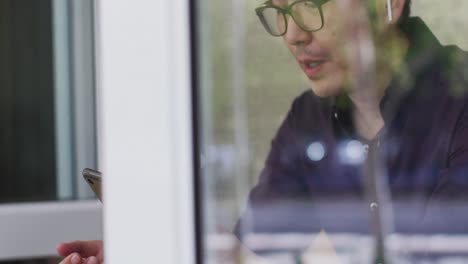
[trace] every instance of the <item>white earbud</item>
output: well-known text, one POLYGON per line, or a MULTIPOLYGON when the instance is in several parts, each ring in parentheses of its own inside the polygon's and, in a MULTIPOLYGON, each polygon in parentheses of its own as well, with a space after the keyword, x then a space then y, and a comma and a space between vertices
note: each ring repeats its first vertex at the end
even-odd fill
POLYGON ((387 13, 388 21, 389 23, 393 21, 392 5, 392 0, 387 0, 387 13))

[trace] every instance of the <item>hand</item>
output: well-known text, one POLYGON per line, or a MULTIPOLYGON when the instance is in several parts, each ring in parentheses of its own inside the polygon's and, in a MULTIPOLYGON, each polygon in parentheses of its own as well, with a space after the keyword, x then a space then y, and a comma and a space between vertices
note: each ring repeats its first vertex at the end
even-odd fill
POLYGON ((57 251, 61 256, 66 257, 59 264, 99 264, 103 263, 103 244, 101 240, 94 240, 92 241, 76 241, 68 243, 62 243, 57 246, 57 251))

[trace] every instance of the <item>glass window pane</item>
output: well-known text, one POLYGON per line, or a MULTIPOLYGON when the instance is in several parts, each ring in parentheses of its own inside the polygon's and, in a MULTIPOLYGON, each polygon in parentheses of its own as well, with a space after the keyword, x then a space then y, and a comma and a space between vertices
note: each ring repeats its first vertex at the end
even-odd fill
POLYGON ((55 198, 55 154, 53 106, 53 77, 51 15, 50 4, 37 2, 28 4, 24 1, 2 1, 1 16, 6 23, 2 23, 2 59, 2 68, 1 103, 4 109, 1 113, 2 117, 2 140, 5 144, 1 151, 2 159, 2 173, 5 184, 2 184, 0 194, 2 202, 9 202, 17 200, 49 200, 55 198), (36 30, 43 34, 31 34, 36 30))
POLYGON ((2 59, 0 65, 0 98, 2 127, 1 132, 2 146, 0 151, 3 182, 0 188, 0 203, 70 199, 93 197, 92 193, 80 179, 80 171, 86 166, 96 168, 94 117, 94 79, 92 25, 92 1, 83 1, 79 4, 68 1, 17 1, 1 0, 0 52, 2 59))
POLYGON ((385 1, 329 0, 320 6, 324 21, 324 27, 315 33, 302 30, 288 17, 288 32, 282 37, 272 37, 253 11, 263 3, 256 1, 221 1, 204 0, 199 2, 197 17, 199 58, 197 68, 199 73, 201 172, 203 248, 206 263, 263 263, 341 263, 434 263, 465 262, 468 251, 459 245, 468 242, 466 205, 468 185, 468 161, 465 146, 468 142, 465 123, 468 88, 468 40, 465 33, 468 21, 463 14, 468 8, 464 1, 443 2, 415 0, 389 10, 385 1))

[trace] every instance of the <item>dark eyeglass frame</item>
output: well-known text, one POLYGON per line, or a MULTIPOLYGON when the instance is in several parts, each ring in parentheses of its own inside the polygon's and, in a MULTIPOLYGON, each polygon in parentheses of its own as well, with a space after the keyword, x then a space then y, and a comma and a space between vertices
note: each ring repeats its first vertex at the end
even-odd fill
POLYGON ((280 36, 284 36, 287 32, 288 28, 288 24, 287 15, 291 16, 294 21, 299 28, 304 31, 309 32, 314 32, 318 31, 322 29, 324 25, 324 18, 323 14, 322 5, 323 5, 331 0, 298 0, 293 2, 287 6, 282 8, 273 4, 272 0, 269 0, 264 3, 255 9, 255 11, 266 31, 273 36, 279 37, 280 36), (315 4, 319 10, 321 20, 321 24, 319 28, 314 30, 309 30, 302 27, 300 22, 298 23, 292 12, 292 7, 297 4, 305 2, 311 2, 315 4), (273 8, 278 10, 282 14, 284 21, 285 25, 285 29, 283 33, 279 34, 275 34, 270 30, 268 25, 262 14, 263 10, 268 8, 273 8))

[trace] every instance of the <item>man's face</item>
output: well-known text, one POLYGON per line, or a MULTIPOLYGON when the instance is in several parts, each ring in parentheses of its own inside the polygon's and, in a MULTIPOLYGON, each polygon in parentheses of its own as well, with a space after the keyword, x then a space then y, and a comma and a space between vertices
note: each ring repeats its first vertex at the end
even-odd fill
MULTIPOLYGON (((324 21, 324 25, 321 30, 314 32, 307 32, 302 30, 297 25, 292 18, 288 16, 288 28, 286 33, 283 38, 290 51, 295 57, 303 71, 309 79, 311 87, 315 94, 322 97, 337 95, 342 90, 349 78, 349 70, 353 63, 346 59, 345 44, 347 44, 344 33, 347 27, 344 17, 343 7, 338 6, 337 1, 332 0, 322 6, 324 21)), ((276 0, 280 6, 293 2, 293 1, 276 0)))

